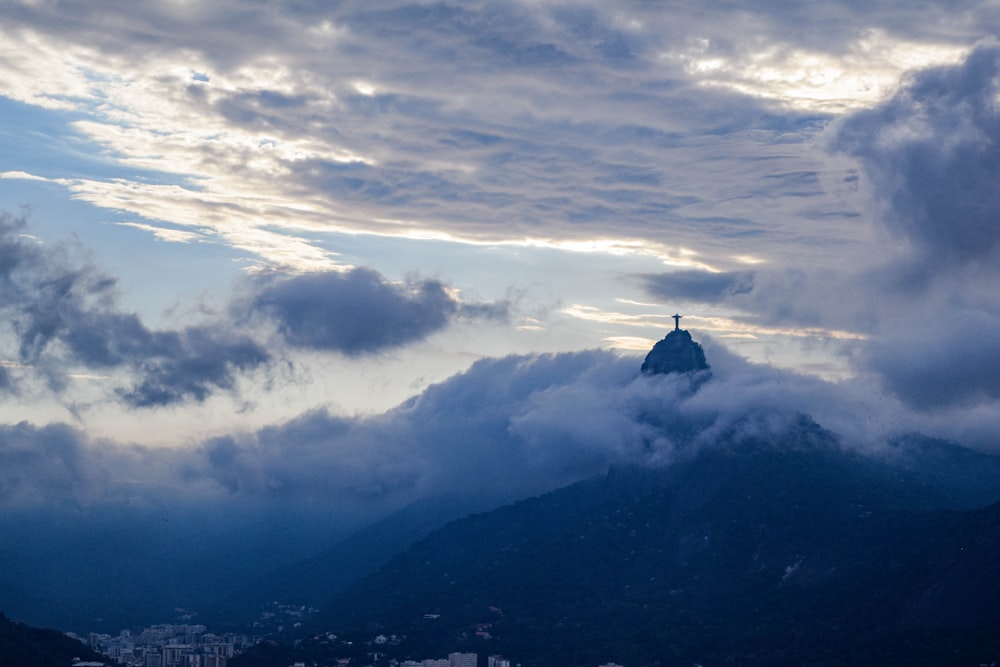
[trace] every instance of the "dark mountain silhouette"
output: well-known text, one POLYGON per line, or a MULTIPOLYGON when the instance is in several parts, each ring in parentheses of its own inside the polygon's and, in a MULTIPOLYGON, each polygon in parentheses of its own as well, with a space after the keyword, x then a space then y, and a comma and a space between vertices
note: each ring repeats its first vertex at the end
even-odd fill
POLYGON ((215 627, 245 626, 258 618, 262 608, 273 602, 300 606, 319 607, 348 585, 370 573, 421 538, 450 521, 474 512, 504 504, 500 500, 453 495, 443 495, 415 502, 403 509, 356 532, 333 546, 309 558, 279 567, 248 583, 208 610, 204 618, 215 627))
POLYGON ((917 434, 909 434, 891 440, 885 454, 886 460, 900 474, 909 476, 913 482, 944 496, 946 507, 958 509, 976 508, 1000 499, 1000 457, 987 455, 941 440, 917 434))
MULTIPOLYGON (((574 665, 615 661, 627 664, 977 664, 1000 658, 1000 566, 994 557, 1000 544, 1000 504, 964 512, 943 508, 970 505, 971 497, 955 498, 950 479, 962 467, 984 489, 996 460, 945 443, 921 441, 924 452, 907 450, 905 456, 931 458, 950 471, 941 482, 926 465, 905 467, 843 449, 835 437, 804 416, 769 436, 747 436, 739 424, 710 446, 665 469, 622 468, 549 494, 456 521, 438 530, 331 600, 311 630, 406 635, 398 657, 424 657, 462 648, 505 654, 526 665, 574 665), (475 639, 476 625, 488 623, 491 639, 475 639), (968 471, 969 461, 991 464, 968 471)), ((978 498, 998 500, 1000 479, 992 478, 992 493, 978 498)))
POLYGON ((692 372, 709 369, 704 352, 700 344, 694 341, 687 330, 675 329, 664 338, 655 344, 646 357, 641 367, 641 371, 648 375, 659 374, 692 372))
POLYGON ((107 658, 92 651, 83 644, 59 631, 34 627, 9 619, 0 612, 0 664, 4 667, 68 667, 78 661, 107 663, 107 658))

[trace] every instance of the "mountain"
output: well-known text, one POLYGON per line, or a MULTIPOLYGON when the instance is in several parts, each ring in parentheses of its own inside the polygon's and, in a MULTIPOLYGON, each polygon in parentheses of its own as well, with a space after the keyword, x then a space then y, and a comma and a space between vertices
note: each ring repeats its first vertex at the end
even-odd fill
MULTIPOLYGON (((1000 458, 920 435, 900 436, 878 451, 858 452, 806 417, 751 412, 706 443, 696 432, 687 433, 667 415, 646 414, 650 428, 670 433, 678 447, 668 466, 625 466, 542 496, 448 523, 335 595, 290 646, 270 642, 234 661, 237 667, 333 659, 346 650, 343 641, 332 649, 330 632, 361 646, 379 633, 404 639, 378 647, 384 657, 420 659, 459 650, 504 654, 523 665, 581 665, 613 661, 630 665, 693 664, 981 664, 1000 658, 1000 568, 994 557, 1000 544, 1000 488, 1000 458)), ((690 374, 690 392, 712 379, 701 346, 679 327, 650 350, 642 369, 645 375, 690 374)))
POLYGON ((92 651, 80 642, 56 630, 42 629, 12 621, 0 612, 0 664, 4 667, 70 667, 73 663, 81 661, 103 663, 107 659, 92 651))
POLYGON ((889 457, 874 458, 843 449, 835 436, 802 416, 778 432, 754 436, 737 426, 710 445, 663 469, 628 467, 542 496, 450 523, 333 598, 310 629, 369 639, 377 633, 405 635, 395 657, 429 657, 460 648, 506 655, 526 666, 596 664, 611 660, 629 665, 678 664, 977 664, 1000 658, 1000 566, 994 557, 1000 544, 1000 505, 961 510, 946 508, 970 505, 970 497, 956 498, 950 474, 962 467, 974 487, 992 490, 978 500, 1000 500, 1000 478, 990 478, 996 460, 945 443, 921 441, 925 450, 895 455, 934 460, 949 473, 938 480, 925 465, 899 466, 889 457))
POLYGON ((325 603, 335 594, 377 568, 421 538, 450 521, 474 512, 504 504, 498 500, 454 495, 443 495, 415 502, 401 510, 356 532, 329 548, 311 557, 278 567, 246 584, 209 609, 204 621, 217 628, 247 625, 257 618, 263 608, 274 602, 298 606, 317 607, 325 603))
MULTIPOLYGON (((309 558, 281 566, 251 581, 213 607, 203 618, 215 625, 243 625, 254 620, 262 608, 275 601, 296 605, 319 606, 348 585, 375 570, 392 556, 447 522, 473 512, 502 505, 501 500, 495 498, 444 495, 416 502, 399 512, 359 531, 328 549, 309 558)), ((650 351, 641 370, 647 374, 708 370, 703 348, 694 341, 688 331, 679 329, 671 332, 650 351)))
POLYGON ((703 349, 692 337, 688 331, 677 328, 667 334, 665 338, 657 342, 647 355, 641 367, 641 372, 647 375, 692 372, 710 369, 709 368, 703 349))
POLYGON ((890 440, 884 455, 887 461, 898 473, 908 475, 913 482, 947 498, 946 505, 951 508, 977 508, 1000 498, 1000 457, 983 454, 946 441, 917 434, 908 434, 890 440))

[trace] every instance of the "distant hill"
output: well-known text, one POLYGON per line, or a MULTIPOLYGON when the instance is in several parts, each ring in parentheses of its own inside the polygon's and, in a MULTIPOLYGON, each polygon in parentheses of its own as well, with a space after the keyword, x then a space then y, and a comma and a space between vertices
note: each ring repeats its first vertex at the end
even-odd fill
MULTIPOLYGON (((1000 495, 995 458, 926 439, 880 459, 843 450, 834 436, 803 417, 780 434, 763 437, 740 436, 738 429, 665 469, 624 468, 552 493, 448 524, 332 599, 310 631, 336 631, 369 638, 380 632, 406 635, 396 657, 428 657, 459 648, 506 655, 527 666, 599 664, 611 660, 628 665, 713 664, 767 665, 798 664, 978 664, 1000 659, 1000 504, 966 511, 943 508, 977 504, 956 478, 983 492, 979 502, 1000 495)), ((254 664, 252 653, 236 664, 254 664)))
POLYGON ((21 623, 12 621, 0 612, 0 667, 70 667, 75 661, 96 662, 107 662, 105 657, 92 651, 80 642, 67 636, 63 633, 55 630, 37 628, 21 623))
POLYGON ((405 508, 354 533, 333 546, 311 557, 276 568, 250 582, 208 609, 202 618, 214 627, 221 628, 246 625, 258 617, 260 610, 272 602, 318 607, 328 602, 331 597, 362 577, 370 573, 421 538, 450 521, 475 511, 504 504, 494 499, 449 495, 444 495, 415 502, 405 508))

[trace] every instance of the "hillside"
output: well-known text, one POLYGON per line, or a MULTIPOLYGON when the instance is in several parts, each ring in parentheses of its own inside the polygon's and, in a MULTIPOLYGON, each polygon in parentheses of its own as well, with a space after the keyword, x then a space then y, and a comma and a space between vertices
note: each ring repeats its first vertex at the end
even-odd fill
POLYGON ((91 651, 81 643, 56 630, 38 628, 10 620, 0 612, 0 666, 5 667, 68 667, 76 661, 103 662, 107 659, 91 651))
MULTIPOLYGON (((1000 505, 963 511, 941 509, 953 503, 945 483, 936 488, 925 466, 912 470, 842 450, 833 435, 804 417, 773 438, 742 437, 734 434, 666 469, 627 468, 545 495, 447 525, 333 599, 311 629, 352 633, 364 638, 382 632, 405 635, 398 657, 426 657, 461 648, 508 655, 525 665, 572 665, 615 661, 627 664, 859 664, 976 664, 1000 657, 1000 568, 992 557, 1000 546, 1000 505), (488 623, 489 640, 474 637, 488 623)), ((962 461, 966 451, 940 444, 932 451, 950 461, 962 461)))
POLYGON ((218 628, 237 627, 249 624, 273 601, 300 606, 319 607, 347 586, 373 571, 418 540, 449 521, 477 510, 501 504, 494 500, 447 495, 414 502, 402 510, 356 532, 329 548, 309 558, 279 567, 248 583, 210 608, 205 615, 207 622, 218 628))

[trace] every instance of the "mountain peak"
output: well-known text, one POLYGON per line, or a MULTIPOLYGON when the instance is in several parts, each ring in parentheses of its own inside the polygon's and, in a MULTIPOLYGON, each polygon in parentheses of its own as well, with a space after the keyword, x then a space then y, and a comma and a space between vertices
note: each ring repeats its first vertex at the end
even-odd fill
MULTIPOLYGON (((702 346, 694 341, 688 331, 675 326, 674 330, 661 340, 657 342, 647 355, 641 368, 642 372, 647 375, 664 374, 676 372, 683 373, 709 369, 702 346)), ((680 315, 675 317, 679 324, 680 315)))

